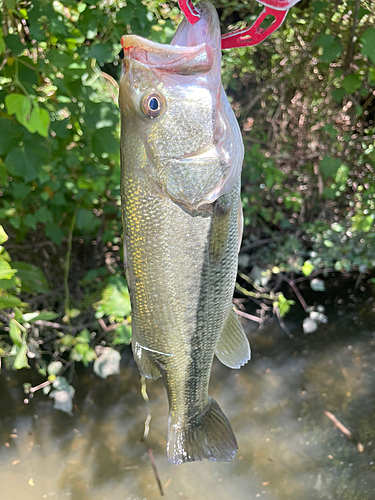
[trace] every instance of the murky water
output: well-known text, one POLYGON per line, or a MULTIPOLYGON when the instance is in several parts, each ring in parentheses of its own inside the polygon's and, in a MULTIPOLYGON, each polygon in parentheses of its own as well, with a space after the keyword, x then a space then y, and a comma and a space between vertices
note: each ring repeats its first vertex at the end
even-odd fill
POLYGON ((215 360, 210 393, 219 403, 231 422, 239 443, 239 451, 234 461, 228 464, 205 462, 172 467, 165 459, 167 411, 165 391, 160 381, 148 382, 152 413, 151 430, 146 443, 141 442, 145 415, 145 405, 141 395, 139 374, 129 353, 125 353, 121 375, 104 381, 94 376, 83 375, 75 385, 77 390, 73 417, 51 409, 51 400, 39 393, 25 406, 20 381, 0 374, 0 500, 70 499, 75 500, 152 500, 161 498, 147 449, 151 448, 166 498, 192 500, 240 500, 260 498, 266 500, 373 500, 375 496, 375 329, 371 327, 375 316, 371 303, 364 314, 363 323, 352 317, 338 318, 308 337, 301 333, 300 322, 291 327, 296 339, 289 339, 275 323, 249 333, 253 350, 253 360, 238 372, 228 369, 215 360), (351 442, 323 413, 328 410, 353 433, 351 442))

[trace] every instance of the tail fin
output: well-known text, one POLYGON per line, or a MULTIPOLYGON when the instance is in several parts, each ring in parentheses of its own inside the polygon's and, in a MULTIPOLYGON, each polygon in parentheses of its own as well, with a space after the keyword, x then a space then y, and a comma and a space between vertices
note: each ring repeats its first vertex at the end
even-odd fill
POLYGON ((173 422, 169 416, 168 431, 167 456, 169 461, 176 465, 187 462, 198 461, 205 459, 212 461, 220 461, 227 462, 233 459, 236 453, 238 448, 236 439, 229 422, 223 413, 216 401, 209 397, 209 402, 206 410, 202 416, 196 421, 195 425, 186 428, 182 428, 173 422))

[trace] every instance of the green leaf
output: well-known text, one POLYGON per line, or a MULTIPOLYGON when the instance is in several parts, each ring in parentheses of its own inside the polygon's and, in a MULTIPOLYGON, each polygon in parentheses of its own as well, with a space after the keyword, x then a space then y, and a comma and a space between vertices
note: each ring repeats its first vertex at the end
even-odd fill
POLYGON ((69 384, 65 377, 58 376, 52 385, 54 390, 49 393, 49 396, 54 399, 54 408, 69 414, 72 415, 73 403, 73 398, 75 393, 75 389, 69 384))
POLYGON ((5 295, 0 295, 0 309, 4 309, 17 307, 21 307, 26 306, 26 304, 22 302, 19 298, 9 293, 5 295))
POLYGON ((336 38, 335 39, 332 35, 322 34, 314 44, 316 46, 321 46, 323 49, 323 53, 321 57, 322 62, 329 63, 338 58, 341 54, 343 50, 341 45, 336 38))
POLYGON ((320 279, 316 278, 310 282, 311 289, 314 291, 318 291, 323 292, 326 290, 324 281, 320 279))
POLYGON ((63 366, 62 362, 58 361, 52 361, 48 366, 47 371, 49 375, 53 375, 57 376, 63 367, 63 366))
POLYGON ((311 263, 312 262, 308 260, 306 261, 305 261, 302 268, 302 273, 303 271, 304 276, 309 276, 313 271, 315 266, 311 263))
POLYGON ((4 230, 2 225, 0 225, 0 245, 1 245, 8 240, 8 236, 4 230))
POLYGON ((60 315, 56 313, 51 311, 42 311, 36 317, 31 320, 29 320, 29 322, 40 321, 50 321, 55 319, 60 315))
POLYGON ((0 279, 11 279, 14 274, 17 273, 17 269, 12 269, 8 262, 4 261, 6 260, 1 259, 0 262, 0 279))
POLYGON ((47 224, 45 229, 45 233, 48 238, 54 243, 58 246, 61 244, 65 236, 65 234, 63 230, 56 224, 52 222, 48 224, 47 224))
POLYGON ((14 93, 15 94, 8 94, 5 98, 5 102, 8 114, 13 115, 14 113, 19 123, 24 125, 31 110, 31 100, 26 96, 22 94, 18 94, 14 93))
POLYGON ((73 346, 76 342, 76 338, 69 334, 65 334, 61 339, 60 341, 63 346, 68 346, 66 347, 73 346))
POLYGON ((89 343, 91 338, 89 330, 85 328, 80 333, 76 338, 77 342, 82 343, 89 343))
POLYGON ((99 357, 95 360, 94 365, 94 372, 99 376, 105 379, 106 378, 111 375, 120 373, 120 364, 121 356, 118 351, 115 350, 108 347, 105 347, 99 357))
POLYGON ((114 155, 118 153, 119 149, 119 141, 112 135, 113 128, 105 127, 94 132, 93 139, 93 152, 97 157, 102 158, 106 154, 110 155, 114 155))
POLYGON ((280 313, 280 316, 283 317, 290 311, 290 307, 295 304, 295 301, 284 298, 286 297, 282 294, 284 293, 279 293, 276 301, 273 302, 273 306, 278 308, 280 313))
POLYGON ((5 36, 4 39, 6 45, 11 51, 13 56, 17 56, 21 54, 26 48, 26 46, 22 44, 20 40, 18 35, 8 34, 10 35, 5 36))
POLYGON ((11 319, 9 323, 9 334, 14 345, 18 346, 19 348, 22 344, 22 342, 21 331, 17 322, 13 319, 11 319))
POLYGON ((82 208, 77 212, 76 227, 79 229, 86 232, 90 232, 94 230, 99 226, 100 226, 101 222, 92 212, 93 211, 86 209, 82 208))
POLYGON ((131 310, 130 299, 128 290, 125 279, 119 275, 111 276, 108 280, 108 284, 102 292, 102 300, 96 304, 96 317, 99 318, 105 315, 117 317, 125 317, 129 315, 131 310))
POLYGON ((371 59, 374 64, 375 64, 375 28, 368 28, 364 33, 361 38, 362 46, 362 55, 367 56, 371 59))
POLYGON ((81 311, 75 308, 71 309, 70 308, 67 312, 69 318, 73 319, 79 316, 81 312, 81 311))
POLYGON ((130 343, 132 336, 132 331, 130 325, 127 325, 123 324, 125 325, 120 325, 115 331, 115 338, 113 342, 114 345, 126 345, 130 343))
POLYGON ((3 54, 5 52, 6 46, 5 44, 3 30, 1 26, 0 27, 0 54, 3 54))
POLYGON ((37 318, 38 318, 39 314, 39 312, 37 311, 34 312, 26 313, 22 315, 22 320, 25 322, 31 322, 37 318))
POLYGON ((341 160, 340 159, 336 159, 329 156, 325 156, 320 162, 319 168, 321 172, 326 179, 329 177, 335 177, 335 175, 341 164, 341 160))
POLYGON ((24 220, 24 224, 28 227, 35 230, 37 229, 37 223, 38 221, 34 214, 27 214, 24 220))
POLYGON ((333 223, 331 226, 331 227, 335 232, 340 233, 344 232, 345 229, 341 224, 337 223, 333 223))
POLYGON ((28 348, 26 344, 22 344, 18 352, 14 361, 13 366, 15 369, 30 368, 29 364, 28 363, 27 356, 28 348))
POLYGON ((48 137, 48 133, 50 122, 50 116, 47 110, 35 106, 31 114, 30 119, 27 123, 24 124, 28 130, 32 133, 38 132, 42 137, 48 137))
POLYGON ((312 5, 313 7, 314 14, 317 15, 325 9, 328 5, 327 1, 315 0, 312 5))
POLYGON ((38 221, 42 223, 53 222, 53 218, 52 213, 45 205, 42 205, 35 213, 34 215, 38 221))
POLYGON ((342 87, 344 88, 346 92, 350 94, 354 92, 359 89, 362 85, 361 76, 358 74, 348 74, 344 79, 342 83, 342 87))
POLYGON ((334 244, 331 240, 327 239, 324 239, 323 244, 324 242, 324 244, 327 248, 331 248, 335 245, 334 244))
POLYGON ((34 265, 25 262, 17 261, 12 263, 18 271, 17 275, 21 280, 21 285, 22 291, 29 293, 48 293, 49 289, 47 280, 42 270, 38 267, 34 265))
POLYGON ((338 88, 332 91, 332 96, 335 101, 339 103, 341 102, 345 94, 345 90, 342 88, 338 88))
POLYGON ((112 44, 109 42, 102 44, 97 44, 91 47, 86 55, 90 58, 94 58, 96 59, 98 63, 103 63, 107 62, 112 61, 113 57, 113 53, 112 44))
POLYGON ((40 158, 36 155, 32 149, 26 146, 13 148, 5 159, 5 163, 9 173, 15 176, 24 178, 25 182, 29 182, 35 180, 38 176, 39 170, 41 166, 40 158))

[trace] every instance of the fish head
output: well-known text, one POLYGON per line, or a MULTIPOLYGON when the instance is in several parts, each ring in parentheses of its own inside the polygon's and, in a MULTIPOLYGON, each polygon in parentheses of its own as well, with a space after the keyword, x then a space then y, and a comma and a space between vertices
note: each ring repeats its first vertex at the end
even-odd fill
POLYGON ((238 126, 221 84, 221 40, 219 20, 215 8, 205 0, 196 5, 201 17, 195 25, 190 25, 185 19, 181 22, 170 45, 160 44, 135 35, 124 35, 121 41, 124 51, 122 74, 120 82, 120 104, 122 123, 122 160, 125 168, 137 168, 147 172, 163 192, 175 201, 196 209, 213 201, 230 190, 239 174, 242 166, 243 148, 238 126))

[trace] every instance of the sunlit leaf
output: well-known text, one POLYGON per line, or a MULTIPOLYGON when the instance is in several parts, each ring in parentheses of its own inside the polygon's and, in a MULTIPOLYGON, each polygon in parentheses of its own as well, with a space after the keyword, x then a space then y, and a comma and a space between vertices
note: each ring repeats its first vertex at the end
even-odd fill
POLYGON ((111 276, 108 280, 108 284, 102 292, 102 300, 96 304, 96 317, 99 318, 105 315, 119 317, 125 317, 130 314, 131 309, 129 292, 124 278, 119 275, 111 276))
POLYGON ((106 378, 110 375, 119 374, 120 370, 119 368, 120 364, 121 356, 118 351, 107 347, 103 349, 103 350, 99 357, 95 360, 94 365, 94 372, 102 378, 106 378))
POLYGON ((132 336, 132 330, 130 326, 125 324, 124 325, 120 325, 115 331, 115 338, 113 342, 114 345, 120 345, 125 344, 125 345, 130 343, 132 336))
POLYGON ((38 318, 39 314, 39 312, 38 311, 34 311, 36 312, 26 313, 22 315, 22 320, 26 322, 31 322, 37 318, 38 318))
POLYGON ((31 111, 31 106, 32 106, 30 98, 22 94, 8 94, 5 99, 5 102, 8 114, 12 115, 15 114, 16 118, 21 124, 25 123, 31 111))
POLYGON ((0 262, 0 279, 10 279, 17 271, 16 269, 12 269, 10 265, 5 260, 1 259, 0 262))
POLYGON ((50 116, 47 110, 38 107, 34 107, 29 120, 25 125, 28 130, 33 133, 37 132, 44 137, 48 137, 48 133, 50 121, 50 116))
POLYGON ((27 357, 27 353, 28 349, 26 344, 22 344, 18 352, 14 361, 13 366, 15 369, 30 368, 28 362, 27 357))
POLYGON ((303 330, 305 334, 313 333, 313 332, 317 330, 318 326, 317 322, 309 317, 308 317, 303 320, 303 330))
POLYGON ((325 283, 323 280, 316 278, 310 282, 311 289, 314 291, 319 292, 317 291, 323 292, 327 289, 325 287, 325 283))
POLYGON ((309 276, 313 271, 315 266, 311 263, 312 262, 308 260, 306 261, 305 261, 302 267, 302 271, 305 276, 309 276))
POLYGON ((69 414, 72 415, 73 403, 73 398, 75 393, 75 389, 68 383, 65 377, 60 377, 55 378, 57 379, 52 383, 54 391, 53 389, 48 396, 54 399, 54 408, 69 414))
POLYGON ((13 319, 11 319, 9 323, 9 334, 14 345, 17 345, 19 348, 22 344, 22 342, 21 331, 19 327, 17 322, 13 319))
POLYGON ((0 225, 0 245, 1 245, 8 240, 8 236, 4 230, 2 225, 0 225))
POLYGON ((58 361, 53 361, 48 365, 47 370, 49 375, 58 375, 58 374, 61 370, 63 366, 62 362, 58 361))

